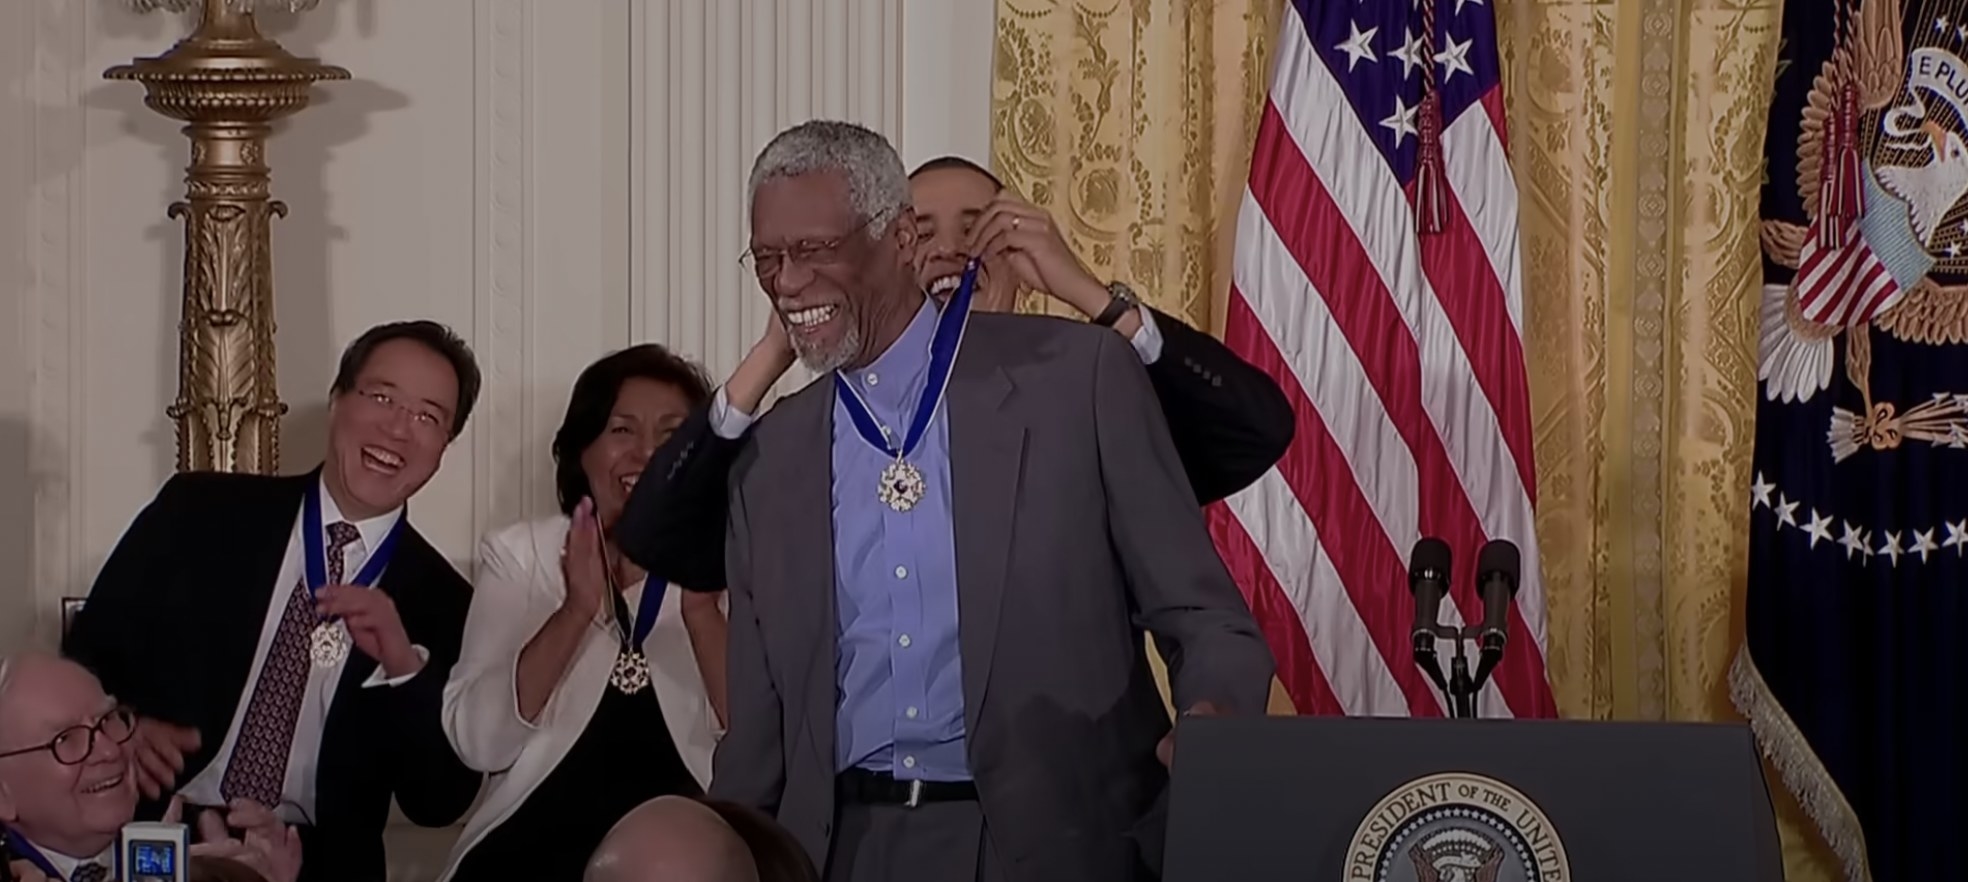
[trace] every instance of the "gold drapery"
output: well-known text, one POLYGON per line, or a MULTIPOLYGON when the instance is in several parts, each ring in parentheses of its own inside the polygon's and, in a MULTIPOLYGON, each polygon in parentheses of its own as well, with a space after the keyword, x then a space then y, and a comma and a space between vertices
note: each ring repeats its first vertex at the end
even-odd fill
MULTIPOLYGON (((1725 673, 1739 641, 1755 387, 1758 198, 1764 127, 1779 37, 1781 0, 1500 0, 1497 11, 1513 162, 1520 192, 1526 340, 1540 497, 1537 524, 1550 613, 1548 667, 1561 712, 1572 719, 1731 720, 1725 673)), ((1054 213, 1095 275, 1127 280, 1155 305, 1204 327, 1218 327, 1228 278, 1229 248, 1282 5, 1280 0, 998 0, 992 162, 1011 187, 1054 213)), ((1798 882, 1836 879, 1836 863, 1787 796, 1778 791, 1788 879, 1798 882)), ((1028 298, 1023 309, 1059 311, 1051 304, 1028 298)))

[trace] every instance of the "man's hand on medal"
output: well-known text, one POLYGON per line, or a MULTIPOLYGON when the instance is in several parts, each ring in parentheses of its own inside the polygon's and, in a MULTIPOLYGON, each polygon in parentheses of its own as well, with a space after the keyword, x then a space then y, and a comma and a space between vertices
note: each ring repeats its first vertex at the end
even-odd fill
POLYGON ((1049 213, 1006 192, 994 199, 972 226, 966 252, 985 260, 989 265, 1009 267, 1022 286, 1047 293, 1091 317, 1105 309, 1111 298, 1106 286, 1098 280, 1079 262, 1049 213))
POLYGON ((408 637, 393 601, 386 592, 357 585, 324 586, 317 594, 317 612, 325 618, 341 618, 356 648, 379 664, 385 676, 393 679, 418 673, 424 664, 408 637))

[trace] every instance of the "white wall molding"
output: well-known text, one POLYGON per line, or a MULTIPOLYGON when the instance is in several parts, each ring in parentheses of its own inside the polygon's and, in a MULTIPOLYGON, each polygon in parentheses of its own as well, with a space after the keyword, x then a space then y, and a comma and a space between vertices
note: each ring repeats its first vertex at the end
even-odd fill
POLYGON ((478 350, 484 382, 473 439, 474 490, 472 532, 478 536, 499 523, 515 521, 532 503, 524 481, 499 481, 500 475, 526 475, 529 415, 524 344, 527 301, 525 231, 527 135, 526 116, 526 21, 532 12, 527 0, 475 0, 478 135, 475 146, 479 205, 474 218, 477 277, 475 289, 483 293, 473 337, 485 343, 478 350))
MULTIPOLYGON (((714 4, 638 4, 631 18, 640 42, 632 50, 632 167, 631 322, 642 339, 660 342, 701 361, 720 380, 738 363, 763 328, 769 309, 754 280, 737 262, 748 241, 746 180, 757 153, 776 132, 810 118, 832 118, 859 122, 886 134, 909 164, 946 152, 988 158, 992 3, 974 0, 730 0, 714 4)), ((802 386, 811 376, 797 367, 780 389, 802 386)))
POLYGON ((26 282, 22 344, 28 371, 27 481, 31 489, 33 528, 29 570, 39 615, 35 632, 42 641, 55 637, 60 597, 84 583, 86 554, 81 541, 91 475, 82 455, 80 414, 74 404, 81 389, 88 351, 85 335, 87 234, 84 224, 87 165, 78 161, 85 141, 82 62, 86 53, 87 5, 59 0, 26 0, 34 44, 23 90, 31 118, 26 282))
MULTIPOLYGON (((473 343, 486 377, 477 411, 437 477, 412 505, 419 528, 462 566, 485 530, 554 509, 550 444, 575 375, 604 351, 646 339, 666 343, 723 377, 755 339, 768 307, 737 259, 746 241, 745 178, 757 150, 782 127, 816 116, 859 120, 890 134, 908 164, 948 151, 982 159, 988 151, 991 8, 986 0, 739 0, 670 4, 628 0, 424 0, 404 4, 327 0, 305 16, 265 14, 261 26, 291 50, 347 67, 355 79, 320 86, 316 104, 279 126, 269 143, 274 195, 293 209, 273 227, 279 385, 291 412, 282 429, 282 470, 309 469, 324 447, 326 390, 341 346, 374 322, 425 316, 449 323, 473 343)), ((163 212, 180 195, 187 148, 176 123, 143 108, 141 86, 101 80, 105 67, 167 50, 187 24, 174 15, 137 15, 113 0, 17 0, 0 3, 0 310, 0 381, 0 520, 0 614, 0 652, 27 638, 54 641, 61 596, 85 594, 103 559, 172 468, 174 436, 164 410, 174 392, 182 229, 163 212)))

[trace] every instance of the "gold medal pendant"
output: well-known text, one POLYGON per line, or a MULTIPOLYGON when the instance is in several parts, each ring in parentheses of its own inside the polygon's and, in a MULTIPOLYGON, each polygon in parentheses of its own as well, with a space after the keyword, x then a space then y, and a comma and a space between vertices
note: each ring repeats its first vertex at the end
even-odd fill
POLYGON ((880 478, 879 499, 895 511, 908 512, 924 498, 926 491, 925 481, 920 471, 910 463, 898 459, 885 468, 880 478))
POLYGON ((331 668, 342 663, 348 656, 353 641, 346 629, 340 622, 329 622, 323 621, 310 633, 310 654, 313 664, 319 668, 331 668))
POLYGON ((650 683, 650 669, 645 656, 639 651, 624 650, 619 653, 609 678, 610 685, 623 694, 633 695, 648 687, 650 683))

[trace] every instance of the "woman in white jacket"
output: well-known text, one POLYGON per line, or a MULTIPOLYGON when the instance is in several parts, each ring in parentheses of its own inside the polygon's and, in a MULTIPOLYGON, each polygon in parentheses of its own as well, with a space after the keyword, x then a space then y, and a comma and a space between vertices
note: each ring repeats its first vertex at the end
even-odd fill
POLYGON ((558 497, 564 515, 517 524, 485 537, 462 653, 444 692, 444 726, 465 764, 491 774, 491 788, 466 825, 444 878, 453 882, 526 879, 574 880, 610 827, 629 809, 657 795, 698 795, 708 786, 713 748, 721 731, 726 623, 718 594, 679 590, 640 570, 618 552, 611 530, 651 453, 711 392, 702 371, 659 346, 648 343, 608 355, 587 368, 577 380, 553 446, 558 497))

